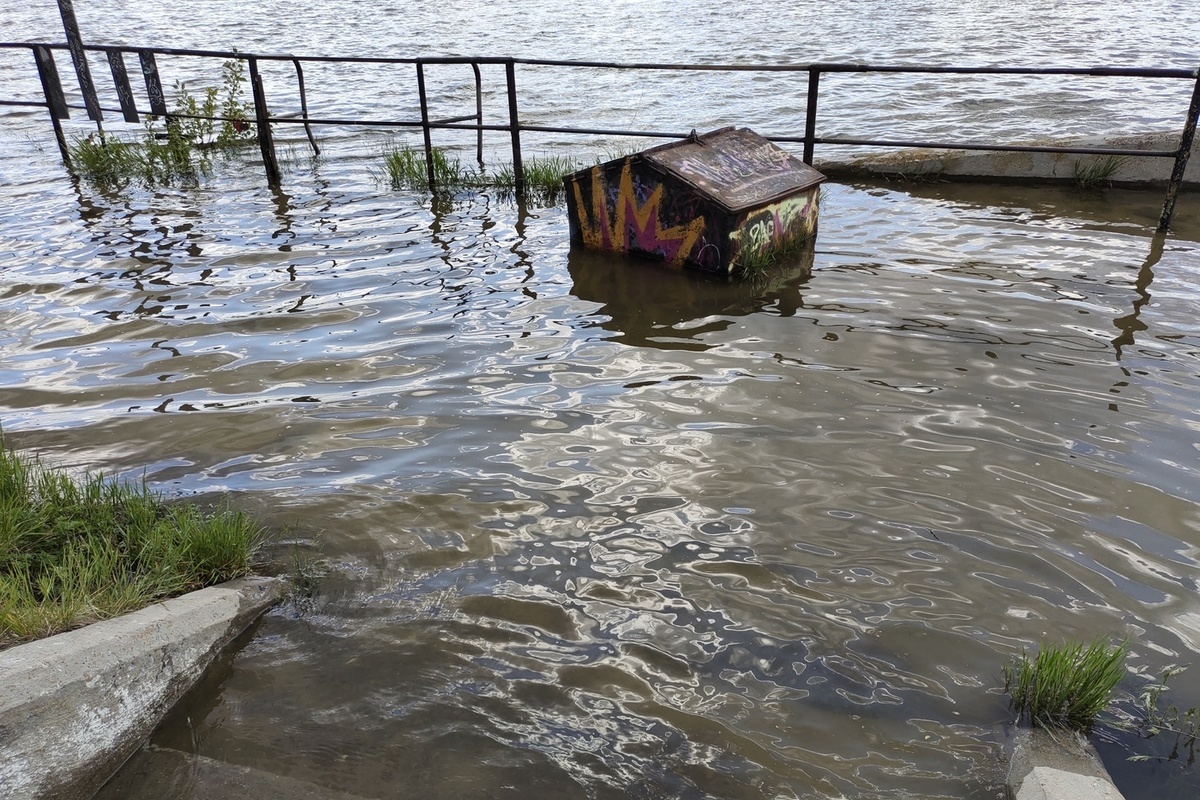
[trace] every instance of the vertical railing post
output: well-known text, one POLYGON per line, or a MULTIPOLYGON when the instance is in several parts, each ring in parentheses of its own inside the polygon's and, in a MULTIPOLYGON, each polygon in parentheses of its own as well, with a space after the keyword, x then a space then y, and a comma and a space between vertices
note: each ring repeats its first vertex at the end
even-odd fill
POLYGON ((306 135, 315 154, 319 156, 321 152, 313 134, 311 126, 309 122, 309 115, 306 97, 306 93, 304 75, 300 60, 293 57, 292 62, 294 67, 297 80, 299 96, 301 107, 301 114, 306 135))
POLYGON ((808 71, 808 84, 803 153, 803 162, 812 167, 814 151, 816 120, 818 101, 820 70, 816 65, 811 65, 808 71))
POLYGON ((416 64, 421 119, 427 170, 427 178, 430 191, 434 191, 436 187, 436 180, 428 103, 424 73, 424 63, 418 60, 416 64))
POLYGON ((56 139, 64 165, 70 170, 71 167, 70 153, 60 119, 69 118, 69 113, 58 75, 52 52, 48 46, 37 45, 32 48, 56 139))
POLYGON ((102 113, 91 76, 86 54, 73 7, 73 0, 57 0, 59 10, 70 51, 89 119, 97 123, 98 130, 102 132, 102 113))
POLYGON ((1158 227, 1159 232, 1169 228, 1179 190, 1181 186, 1193 145, 1197 123, 1197 118, 1200 113, 1200 70, 1198 70, 1187 117, 1176 154, 1174 165, 1168 184, 1166 196, 1158 227))
POLYGON ((256 58, 247 58, 248 63, 252 89, 258 138, 269 185, 276 188, 280 183, 281 177, 274 146, 264 88, 263 81, 258 69, 258 63, 256 58))
POLYGON ((168 112, 165 100, 165 96, 158 71, 154 52, 147 50, 137 50, 152 115, 167 118, 168 112))
POLYGON ((136 123, 140 122, 135 99, 129 80, 122 50, 115 48, 110 48, 105 51, 116 90, 124 121, 128 123, 136 123))
POLYGON ((474 73, 476 89, 476 123, 479 127, 477 129, 477 159, 482 169, 483 161, 483 131, 482 127, 483 121, 482 80, 480 68, 476 61, 471 64, 474 73))
POLYGON ((523 166, 521 154, 520 129, 515 77, 515 61, 511 58, 506 61, 506 77, 509 112, 509 127, 511 132, 513 167, 515 183, 515 193, 520 197, 524 192, 524 183, 523 166))

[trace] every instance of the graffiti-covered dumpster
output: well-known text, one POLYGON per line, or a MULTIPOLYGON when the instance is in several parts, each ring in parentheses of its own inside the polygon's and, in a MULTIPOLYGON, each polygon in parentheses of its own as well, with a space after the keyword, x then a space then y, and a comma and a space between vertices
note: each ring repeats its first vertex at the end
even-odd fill
POLYGON ((825 176, 749 129, 728 127, 612 160, 564 177, 572 242, 597 251, 624 253, 719 274, 756 271, 816 235, 819 187, 825 176))

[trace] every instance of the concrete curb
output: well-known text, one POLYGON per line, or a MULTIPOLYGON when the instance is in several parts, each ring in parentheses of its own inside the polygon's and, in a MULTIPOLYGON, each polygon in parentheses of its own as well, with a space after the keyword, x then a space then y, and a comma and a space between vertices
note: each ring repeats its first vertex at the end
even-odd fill
MULTIPOLYGON (((1044 153, 909 149, 862 156, 819 160, 815 166, 825 174, 835 178, 878 177, 917 180, 975 180, 1074 183, 1076 161, 1085 166, 1105 161, 1105 156, 1044 153)), ((1122 158, 1109 180, 1115 185, 1164 189, 1173 167, 1173 159, 1130 156, 1122 158)), ((1024 144, 1174 151, 1179 145, 1179 133, 1029 142, 1024 144)), ((1198 136, 1182 186, 1195 189, 1200 182, 1200 167, 1196 167, 1196 154, 1200 147, 1198 136)))
POLYGON ((275 578, 245 578, 187 594, 126 615, 0 652, 0 795, 11 800, 54 797, 58 800, 87 800, 151 732, 160 719, 199 678, 221 650, 282 595, 283 582, 275 578))
POLYGON ((1081 735, 1072 731, 1048 731, 1038 728, 1022 728, 1018 735, 1007 778, 1008 796, 1013 800, 1125 800, 1112 781, 1091 744, 1081 735))

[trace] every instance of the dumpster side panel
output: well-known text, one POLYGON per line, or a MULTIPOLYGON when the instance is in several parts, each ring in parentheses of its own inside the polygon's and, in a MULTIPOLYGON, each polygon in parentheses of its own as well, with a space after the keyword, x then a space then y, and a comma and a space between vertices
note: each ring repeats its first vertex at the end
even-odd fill
POLYGON ((796 248, 816 235, 819 201, 819 187, 813 186, 808 190, 761 207, 744 212, 729 235, 729 242, 735 267, 744 269, 753 264, 761 264, 772 259, 776 255, 796 248))
POLYGON ((719 246, 715 247, 706 236, 709 202, 693 188, 650 167, 644 160, 634 155, 576 173, 566 179, 568 214, 572 240, 594 250, 628 254, 661 261, 674 266, 692 266, 719 272, 726 261, 719 246))

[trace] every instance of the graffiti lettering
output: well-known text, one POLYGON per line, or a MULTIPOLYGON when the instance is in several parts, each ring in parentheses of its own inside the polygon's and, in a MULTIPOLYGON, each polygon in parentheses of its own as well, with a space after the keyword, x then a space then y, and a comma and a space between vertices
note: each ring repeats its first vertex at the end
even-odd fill
POLYGON ((692 251, 705 228, 705 220, 702 216, 693 218, 684 223, 664 228, 661 220, 663 189, 661 184, 652 184, 640 178, 635 182, 630 158, 625 158, 619 181, 615 186, 606 181, 600 165, 591 170, 591 202, 585 204, 580 183, 576 181, 573 185, 577 221, 585 244, 589 248, 621 252, 634 252, 659 258, 673 265, 681 265, 692 251))
POLYGON ((766 207, 751 215, 735 230, 729 235, 735 249, 742 257, 762 254, 808 238, 814 234, 817 210, 817 193, 815 189, 808 193, 785 199, 766 207))

